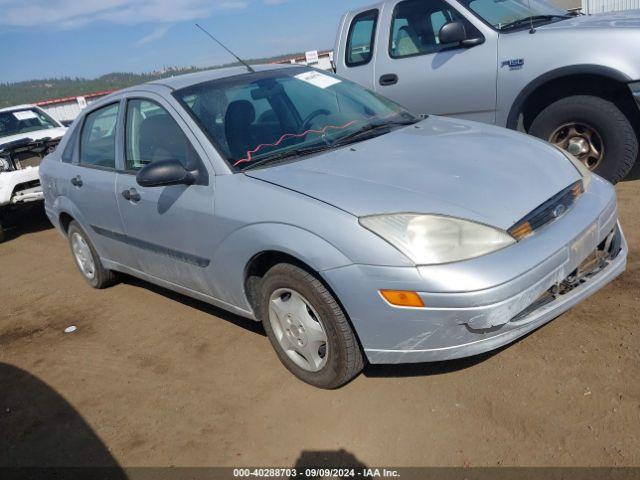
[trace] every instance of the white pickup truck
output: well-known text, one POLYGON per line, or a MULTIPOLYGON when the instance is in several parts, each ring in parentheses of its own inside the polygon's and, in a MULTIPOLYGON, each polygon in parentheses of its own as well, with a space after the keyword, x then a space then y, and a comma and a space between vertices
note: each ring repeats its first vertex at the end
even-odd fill
POLYGON ((626 176, 638 158, 638 136, 640 122, 640 11, 575 16, 543 0, 387 0, 344 14, 339 28, 334 54, 335 70, 340 76, 357 82, 399 103, 415 113, 451 116, 493 124, 530 133, 569 151, 589 168, 614 183, 626 176))
POLYGON ((0 109, 0 242, 4 241, 4 232, 9 214, 15 212, 32 203, 43 199, 43 195, 39 177, 39 165, 43 157, 53 151, 66 131, 66 127, 48 115, 41 109, 32 105, 21 105, 7 108, 0 109))

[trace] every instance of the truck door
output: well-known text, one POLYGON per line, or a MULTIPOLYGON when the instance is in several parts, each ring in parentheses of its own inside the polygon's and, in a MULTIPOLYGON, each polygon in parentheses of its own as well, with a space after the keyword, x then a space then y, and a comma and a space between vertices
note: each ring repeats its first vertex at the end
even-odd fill
POLYGON ((490 123, 495 122, 497 67, 497 33, 466 12, 467 17, 445 0, 405 0, 390 3, 380 16, 375 68, 375 90, 418 114, 431 114, 451 116, 490 123), (468 38, 477 39, 477 45, 462 47, 458 44, 441 44, 438 33, 444 24, 458 20, 463 23, 468 38))

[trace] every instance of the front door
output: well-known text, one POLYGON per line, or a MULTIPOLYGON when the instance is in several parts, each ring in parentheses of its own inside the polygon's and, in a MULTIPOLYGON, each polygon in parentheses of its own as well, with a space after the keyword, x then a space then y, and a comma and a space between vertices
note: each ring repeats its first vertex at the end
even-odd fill
POLYGON ((206 235, 214 214, 213 175, 209 175, 196 149, 194 140, 182 119, 169 113, 173 109, 160 98, 127 98, 125 118, 125 133, 123 157, 124 171, 117 175, 116 194, 128 241, 136 257, 140 270, 149 275, 201 293, 212 293, 208 276, 212 250, 212 239, 206 235), (179 160, 188 170, 199 169, 202 173, 198 184, 142 188, 136 181, 136 173, 147 164, 161 160, 179 160))
POLYGON ((444 0, 403 0, 385 9, 380 24, 391 27, 381 30, 376 53, 376 91, 390 98, 417 114, 430 114, 451 116, 490 123, 495 122, 497 67, 497 34, 481 24, 476 26, 444 0), (452 21, 460 21, 464 24, 468 38, 481 38, 484 43, 468 48, 462 48, 456 45, 441 44, 439 38, 440 27, 452 21))

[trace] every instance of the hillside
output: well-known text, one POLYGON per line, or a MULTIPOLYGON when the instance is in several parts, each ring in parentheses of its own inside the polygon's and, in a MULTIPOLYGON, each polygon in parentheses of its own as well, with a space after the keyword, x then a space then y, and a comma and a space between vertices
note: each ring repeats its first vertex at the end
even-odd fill
MULTIPOLYGON (((159 71, 147 73, 135 73, 117 72, 104 75, 94 79, 78 78, 56 78, 33 80, 10 83, 0 83, 0 108, 25 103, 33 103, 44 100, 63 97, 74 96, 101 91, 125 88, 134 85, 162 78, 216 68, 240 65, 237 62, 205 68, 189 67, 170 67, 159 71)), ((267 58, 251 59, 247 61, 252 64, 267 63, 298 56, 304 56, 304 54, 292 54, 267 58)))

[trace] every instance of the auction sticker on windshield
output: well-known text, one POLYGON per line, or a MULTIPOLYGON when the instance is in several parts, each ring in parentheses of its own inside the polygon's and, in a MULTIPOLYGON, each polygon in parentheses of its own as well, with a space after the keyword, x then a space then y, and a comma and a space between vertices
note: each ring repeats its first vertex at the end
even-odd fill
POLYGON ((320 72, 312 71, 308 71, 295 76, 296 79, 306 82, 320 88, 325 89, 331 86, 342 82, 338 79, 320 72))
POLYGON ((18 120, 21 121, 26 120, 33 119, 37 118, 36 113, 30 110, 26 110, 24 111, 19 111, 13 112, 13 116, 18 120))

